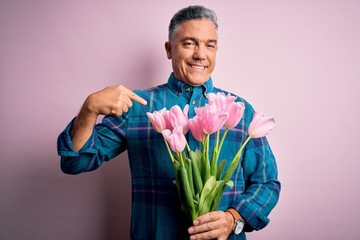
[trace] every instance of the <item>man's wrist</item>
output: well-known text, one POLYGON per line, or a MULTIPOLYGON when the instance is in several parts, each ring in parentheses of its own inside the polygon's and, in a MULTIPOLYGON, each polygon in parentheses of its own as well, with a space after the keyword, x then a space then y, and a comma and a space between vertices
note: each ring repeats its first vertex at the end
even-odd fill
POLYGON ((233 216, 229 211, 225 211, 225 213, 228 217, 227 216, 228 221, 227 219, 230 229, 231 229, 231 233, 234 227, 235 221, 233 216))
POLYGON ((240 234, 243 230, 245 223, 243 219, 239 213, 238 212, 238 211, 232 208, 230 208, 225 211, 230 214, 233 219, 232 223, 233 223, 231 227, 233 233, 237 235, 238 234, 240 234))
POLYGON ((234 219, 235 220, 243 220, 239 213, 238 212, 238 211, 232 208, 230 208, 225 211, 231 214, 231 215, 234 219))

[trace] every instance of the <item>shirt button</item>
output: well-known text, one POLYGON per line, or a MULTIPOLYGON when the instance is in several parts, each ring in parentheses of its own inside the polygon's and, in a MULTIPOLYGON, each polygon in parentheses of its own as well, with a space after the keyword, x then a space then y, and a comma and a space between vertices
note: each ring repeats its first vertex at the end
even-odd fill
POLYGON ((192 100, 192 104, 195 104, 197 102, 194 100, 192 100))
POLYGON ((184 90, 187 92, 189 92, 191 89, 189 87, 184 90))

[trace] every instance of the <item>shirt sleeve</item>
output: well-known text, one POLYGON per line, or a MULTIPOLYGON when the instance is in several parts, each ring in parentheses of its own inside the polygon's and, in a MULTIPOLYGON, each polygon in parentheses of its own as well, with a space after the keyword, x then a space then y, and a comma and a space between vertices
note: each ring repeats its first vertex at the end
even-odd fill
POLYGON ((104 161, 107 161, 113 158, 125 150, 124 137, 123 131, 118 127, 124 125, 124 121, 120 124, 118 118, 109 116, 104 118, 102 122, 94 127, 92 134, 82 148, 77 153, 73 148, 72 139, 71 141, 70 131, 73 125, 74 118, 60 135, 57 140, 57 148, 58 154, 61 158, 61 168, 64 173, 71 174, 77 174, 94 170, 101 166, 104 161))
POLYGON ((267 140, 265 136, 264 138, 251 139, 246 147, 243 154, 242 165, 245 184, 245 192, 242 194, 237 196, 235 201, 232 202, 232 207, 236 209, 244 219, 246 223, 245 231, 259 230, 265 227, 270 221, 268 215, 275 206, 278 201, 280 190, 280 183, 277 178, 278 171, 275 159, 267 140))

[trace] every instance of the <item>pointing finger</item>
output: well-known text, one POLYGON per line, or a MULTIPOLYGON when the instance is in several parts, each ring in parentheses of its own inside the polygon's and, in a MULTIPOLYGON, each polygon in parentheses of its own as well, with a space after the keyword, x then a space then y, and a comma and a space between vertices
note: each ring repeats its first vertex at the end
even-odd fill
POLYGON ((143 105, 147 105, 147 101, 141 97, 139 96, 129 89, 123 86, 122 87, 123 89, 126 94, 130 99, 139 103, 143 105))
POLYGON ((134 93, 133 95, 130 95, 130 99, 131 99, 143 105, 147 105, 147 101, 134 93))

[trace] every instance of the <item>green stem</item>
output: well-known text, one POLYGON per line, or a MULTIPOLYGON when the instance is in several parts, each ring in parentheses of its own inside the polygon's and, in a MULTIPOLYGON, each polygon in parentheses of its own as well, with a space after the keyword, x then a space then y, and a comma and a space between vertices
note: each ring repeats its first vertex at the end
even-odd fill
POLYGON ((209 141, 210 137, 209 133, 206 137, 206 160, 209 161, 209 141))
POLYGON ((248 136, 244 143, 243 143, 238 151, 231 162, 230 165, 226 171, 222 179, 223 180, 226 182, 228 182, 230 179, 233 173, 238 165, 241 158, 241 155, 244 148, 251 138, 252 137, 248 136))
POLYGON ((251 138, 249 135, 243 144, 242 144, 239 150, 235 156, 239 155, 240 156, 244 148, 251 138))
POLYGON ((222 148, 222 146, 224 142, 226 136, 229 130, 227 127, 222 137, 219 148, 219 155, 220 153, 220 152, 222 148))
POLYGON ((191 152, 191 150, 188 144, 189 143, 186 143, 186 147, 188 152, 191 152))
POLYGON ((215 145, 217 149, 219 145, 220 131, 221 130, 217 131, 216 136, 216 145, 215 145))
MULTIPOLYGON (((204 164, 204 162, 205 157, 206 151, 205 153, 206 145, 206 138, 202 143, 202 150, 203 148, 202 155, 202 160, 204 164)), ((202 165, 204 166, 206 165, 202 165)))
POLYGON ((180 158, 180 163, 182 167, 185 167, 184 162, 184 161, 183 157, 181 153, 177 153, 178 157, 179 160, 180 158))
POLYGON ((168 152, 170 156, 172 163, 174 163, 174 158, 168 143, 166 140, 166 139, 163 135, 163 138, 165 142, 167 149, 168 152))
POLYGON ((217 170, 217 165, 219 154, 219 146, 220 130, 216 132, 216 140, 215 145, 213 149, 210 168, 210 173, 212 176, 216 176, 217 170))
POLYGON ((209 152, 209 133, 206 137, 206 138, 203 143, 202 161, 202 168, 204 168, 200 171, 202 171, 202 178, 203 182, 206 182, 210 175, 210 169, 209 152))

